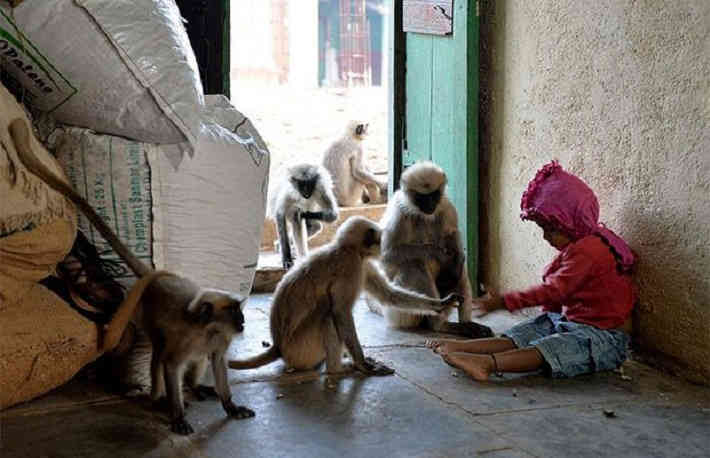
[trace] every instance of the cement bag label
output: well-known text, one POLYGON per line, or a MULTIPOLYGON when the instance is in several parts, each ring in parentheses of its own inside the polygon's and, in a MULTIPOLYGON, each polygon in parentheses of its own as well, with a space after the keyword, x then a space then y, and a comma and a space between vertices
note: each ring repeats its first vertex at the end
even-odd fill
POLYGON ((74 96, 78 91, 19 30, 11 19, 4 11, 0 10, 0 59, 2 59, 3 67, 8 70, 11 82, 24 88, 23 95, 24 101, 30 105, 47 112, 53 111, 74 96))
MULTIPOLYGON (((57 140, 57 156, 74 188, 82 195, 135 255, 148 264, 152 265, 151 175, 147 160, 147 153, 156 146, 107 135, 98 135, 86 129, 74 128, 66 128, 57 140)), ((125 272, 117 279, 122 280, 134 279, 134 275, 91 224, 85 216, 81 215, 78 227, 97 248, 104 258, 120 262, 125 268, 125 272)))

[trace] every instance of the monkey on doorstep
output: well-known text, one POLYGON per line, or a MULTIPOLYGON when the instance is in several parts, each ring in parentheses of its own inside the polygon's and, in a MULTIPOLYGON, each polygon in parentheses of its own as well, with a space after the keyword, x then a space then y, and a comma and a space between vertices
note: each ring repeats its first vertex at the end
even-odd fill
POLYGON ((368 124, 356 121, 350 121, 347 126, 345 134, 328 148, 323 155, 322 164, 328 170, 332 177, 334 185, 334 193, 339 205, 344 206, 356 206, 364 202, 378 203, 386 202, 387 188, 387 183, 378 179, 368 170, 363 161, 363 149, 362 144, 368 134, 368 124))
POLYGON ((331 223, 338 218, 338 210, 333 192, 333 186, 330 175, 327 170, 320 166, 302 163, 283 167, 277 175, 276 180, 271 186, 267 210, 267 215, 276 222, 283 267, 288 270, 293 264, 289 235, 289 231, 293 236, 298 257, 304 257, 308 251, 307 241, 322 229, 322 222, 331 223))
POLYGON ((190 280, 165 271, 155 271, 137 258, 119 239, 83 197, 45 166, 32 152, 28 127, 23 119, 14 119, 9 127, 9 131, 19 158, 26 168, 77 205, 113 248, 125 261, 139 279, 115 313, 103 334, 102 351, 110 351, 117 346, 124 331, 137 310, 139 321, 150 338, 152 347, 151 370, 151 399, 159 402, 166 394, 171 411, 171 431, 184 435, 192 433, 193 429, 185 418, 182 388, 183 377, 187 377, 190 388, 199 393, 214 392, 211 388, 199 385, 209 360, 212 366, 217 394, 226 413, 233 418, 254 417, 252 409, 232 403, 224 355, 234 335, 243 331, 244 318, 241 310, 246 299, 238 295, 218 290, 201 288, 190 280))
POLYGON ((229 367, 233 369, 256 368, 282 358, 288 367, 300 370, 313 369, 325 360, 327 373, 336 374, 344 371, 342 360, 343 345, 348 350, 355 369, 370 375, 390 375, 394 370, 370 358, 365 358, 356 331, 353 316, 353 307, 363 288, 386 305, 433 315, 463 298, 453 293, 444 299, 436 299, 408 291, 388 282, 382 272, 370 261, 380 255, 381 230, 377 224, 359 216, 353 216, 340 226, 332 242, 312 252, 285 275, 276 288, 270 314, 270 326, 273 343, 270 349, 259 355, 243 361, 229 361, 229 367))
POLYGON ((385 316, 389 326, 407 328, 421 326, 434 331, 475 338, 493 336, 489 327, 471 321, 472 309, 472 292, 466 269, 456 210, 444 191, 448 180, 442 169, 431 162, 426 161, 414 164, 401 175, 400 188, 393 196, 380 222, 383 229, 381 264, 390 280, 403 287, 431 297, 440 297, 453 292, 464 297, 458 308, 459 323, 448 322, 451 307, 435 317, 389 308, 381 309, 375 300, 367 300, 371 310, 385 316))

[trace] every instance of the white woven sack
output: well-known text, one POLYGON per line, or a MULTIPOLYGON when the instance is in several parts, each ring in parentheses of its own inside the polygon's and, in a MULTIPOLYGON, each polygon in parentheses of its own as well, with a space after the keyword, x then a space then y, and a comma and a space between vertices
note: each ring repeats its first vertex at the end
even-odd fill
POLYGON ((157 268, 166 268, 184 274, 205 287, 215 287, 246 294, 250 292, 256 268, 263 227, 270 161, 267 147, 252 124, 222 96, 207 96, 207 105, 203 120, 203 129, 196 143, 197 153, 193 159, 185 158, 176 169, 167 155, 158 150, 151 151, 148 157, 151 171, 153 202, 153 258, 157 268))
POLYGON ((49 112, 62 123, 146 142, 169 143, 194 142, 199 128, 200 111, 204 106, 203 91, 196 61, 178 9, 173 0, 26 0, 14 8, 0 4, 0 64, 22 90, 23 102, 41 111, 49 112))

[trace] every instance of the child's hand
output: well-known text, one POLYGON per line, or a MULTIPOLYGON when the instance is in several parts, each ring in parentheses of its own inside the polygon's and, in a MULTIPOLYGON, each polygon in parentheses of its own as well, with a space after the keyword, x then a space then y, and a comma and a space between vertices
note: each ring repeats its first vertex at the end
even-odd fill
POLYGON ((478 312, 478 318, 496 310, 505 309, 505 304, 503 296, 497 294, 495 291, 488 289, 488 292, 483 296, 473 299, 473 309, 478 312))

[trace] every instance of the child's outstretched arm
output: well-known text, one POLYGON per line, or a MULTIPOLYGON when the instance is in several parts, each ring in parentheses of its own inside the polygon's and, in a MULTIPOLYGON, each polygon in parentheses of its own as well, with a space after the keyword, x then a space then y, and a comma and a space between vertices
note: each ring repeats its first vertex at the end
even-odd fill
POLYGON ((502 296, 503 304, 509 311, 513 311, 532 306, 545 305, 545 311, 559 312, 563 303, 588 279, 595 265, 593 259, 583 253, 571 249, 569 252, 561 254, 559 266, 545 277, 542 284, 520 291, 511 292, 502 296))
POLYGON ((474 312, 477 312, 477 317, 480 317, 496 310, 505 309, 506 307, 503 297, 492 290, 485 288, 488 292, 483 296, 477 297, 472 300, 474 312))

